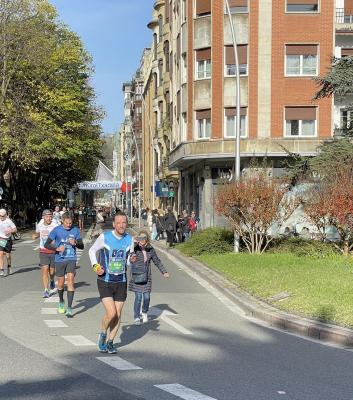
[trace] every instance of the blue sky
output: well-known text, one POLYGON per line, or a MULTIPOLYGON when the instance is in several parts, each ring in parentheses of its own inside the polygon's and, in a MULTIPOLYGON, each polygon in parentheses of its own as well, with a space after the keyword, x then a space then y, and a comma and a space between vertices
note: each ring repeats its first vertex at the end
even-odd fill
POLYGON ((151 45, 151 31, 145 26, 151 20, 154 0, 49 0, 57 9, 61 20, 68 24, 72 30, 79 34, 88 50, 93 57, 95 72, 93 79, 93 85, 97 94, 97 103, 103 106, 107 115, 103 122, 103 132, 107 134, 116 132, 123 119, 123 104, 122 83, 130 79, 138 67, 143 49, 151 45))

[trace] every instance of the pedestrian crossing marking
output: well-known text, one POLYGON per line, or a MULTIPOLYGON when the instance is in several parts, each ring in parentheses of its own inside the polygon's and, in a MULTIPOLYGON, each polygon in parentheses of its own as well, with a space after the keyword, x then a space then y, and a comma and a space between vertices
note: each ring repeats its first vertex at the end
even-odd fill
POLYGON ((72 335, 68 336, 63 336, 61 337, 75 346, 95 346, 96 344, 88 339, 81 335, 72 335))
POLYGON ((57 296, 51 296, 53 297, 46 298, 44 301, 44 303, 58 303, 59 301, 59 297, 57 296))
POLYGON ((64 328, 68 327, 63 321, 59 320, 44 320, 44 321, 49 328, 64 328))
POLYGON ((115 357, 109 356, 111 357, 97 357, 98 360, 107 364, 112 367, 116 369, 125 371, 130 370, 141 370, 142 368, 135 365, 121 358, 116 356, 115 357))
POLYGON ((41 310, 41 314, 46 315, 53 315, 57 314, 57 308, 42 308, 41 310))
POLYGON ((176 396, 185 400, 218 400, 191 389, 179 384, 163 384, 161 385, 153 385, 156 387, 160 389, 176 396))
POLYGON ((19 243, 24 244, 31 244, 35 242, 35 240, 26 240, 22 242, 19 243))

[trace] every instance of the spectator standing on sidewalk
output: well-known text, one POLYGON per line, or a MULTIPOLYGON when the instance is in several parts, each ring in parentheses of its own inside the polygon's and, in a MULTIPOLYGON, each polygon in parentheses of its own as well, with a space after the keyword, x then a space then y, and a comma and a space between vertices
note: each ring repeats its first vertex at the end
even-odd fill
POLYGON ((183 220, 183 240, 186 241, 189 239, 190 230, 189 221, 190 216, 189 215, 186 210, 183 210, 183 216, 182 214, 183 220))
POLYGON ((199 221, 200 221, 198 217, 196 215, 195 211, 192 211, 190 218, 188 219, 189 233, 190 236, 195 232, 198 230, 199 221))
POLYGON ((171 206, 167 206, 167 212, 165 216, 165 222, 167 237, 167 244, 171 247, 173 246, 175 234, 176 234, 177 221, 171 206))
POLYGON ((144 323, 148 322, 148 313, 150 301, 150 296, 152 288, 152 281, 151 262, 153 262, 165 278, 169 278, 169 274, 159 258, 155 250, 150 242, 148 232, 143 230, 138 233, 131 258, 130 259, 131 269, 129 287, 129 291, 134 292, 135 294, 134 309, 134 322, 136 325, 140 325, 141 321, 144 323), (142 306, 142 315, 141 312, 141 304, 142 306))

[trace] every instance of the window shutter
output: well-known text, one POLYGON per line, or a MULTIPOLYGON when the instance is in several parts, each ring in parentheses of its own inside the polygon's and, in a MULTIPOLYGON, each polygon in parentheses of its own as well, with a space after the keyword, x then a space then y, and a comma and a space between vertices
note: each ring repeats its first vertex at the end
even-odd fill
POLYGON ((341 51, 341 55, 342 57, 347 56, 353 56, 353 48, 342 48, 341 51))
POLYGON ((180 114, 181 106, 181 94, 179 90, 177 93, 177 118, 180 114))
POLYGON ((211 13, 211 0, 197 0, 196 3, 196 14, 199 15, 210 13, 211 13))
POLYGON ((294 106, 292 107, 286 107, 285 110, 285 118, 287 121, 290 120, 316 120, 316 107, 299 107, 294 106))
POLYGON ((344 3, 344 7, 345 15, 353 15, 353 0, 345 0, 344 3))
MULTIPOLYGON (((287 0, 287 4, 290 5, 299 5, 303 4, 318 5, 318 0, 287 0)), ((348 0, 344 0, 346 1, 348 0)))
POLYGON ((166 23, 170 22, 169 21, 170 9, 169 11, 170 5, 169 0, 166 0, 165 3, 165 13, 166 23))
MULTIPOLYGON (((235 117, 236 115, 236 108, 234 107, 230 108, 225 108, 225 116, 228 117, 235 117)), ((240 111, 240 115, 242 116, 246 116, 247 114, 247 107, 241 107, 240 111)))
MULTIPOLYGON (((239 62, 240 65, 249 63, 247 61, 247 45, 239 45, 237 46, 239 62)), ((226 63, 227 65, 231 64, 235 64, 235 62, 233 46, 226 46, 226 63)))
POLYGON ((248 3, 247 5, 248 1, 246 0, 229 0, 229 7, 247 7, 248 3))
POLYGON ((200 61, 209 60, 211 59, 211 48, 206 48, 208 49, 204 49, 196 50, 196 61, 200 61))
POLYGON ((286 54, 289 55, 317 55, 317 45, 304 45, 288 44, 290 45, 286 45, 286 54))
POLYGON ((211 109, 205 109, 207 110, 202 110, 196 111, 196 118, 197 120, 206 119, 210 119, 211 117, 211 109))

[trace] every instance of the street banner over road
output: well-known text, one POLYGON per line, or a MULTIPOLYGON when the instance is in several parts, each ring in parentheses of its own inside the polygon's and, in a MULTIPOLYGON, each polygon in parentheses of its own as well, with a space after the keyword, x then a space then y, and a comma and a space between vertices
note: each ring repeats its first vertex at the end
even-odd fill
POLYGON ((104 181, 86 181, 78 183, 78 188, 81 190, 109 190, 120 189, 122 185, 121 181, 114 182, 104 181))

